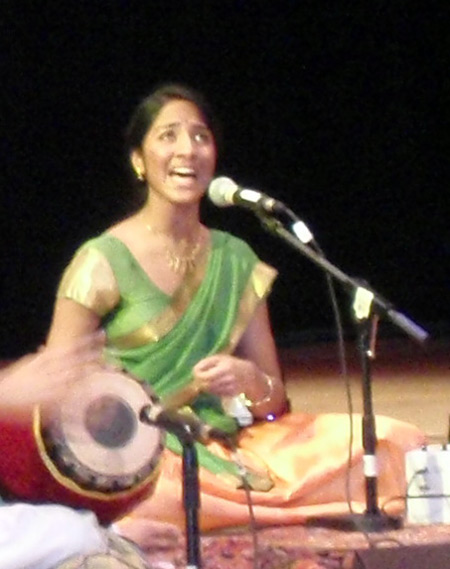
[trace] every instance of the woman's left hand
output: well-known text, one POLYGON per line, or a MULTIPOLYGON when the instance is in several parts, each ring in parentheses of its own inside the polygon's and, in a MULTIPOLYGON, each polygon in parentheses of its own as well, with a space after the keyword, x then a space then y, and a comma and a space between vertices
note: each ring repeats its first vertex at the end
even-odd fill
POLYGON ((256 367, 253 362, 229 355, 218 354, 203 359, 194 366, 193 371, 195 381, 206 391, 218 396, 233 396, 246 391, 249 382, 255 382, 256 367))

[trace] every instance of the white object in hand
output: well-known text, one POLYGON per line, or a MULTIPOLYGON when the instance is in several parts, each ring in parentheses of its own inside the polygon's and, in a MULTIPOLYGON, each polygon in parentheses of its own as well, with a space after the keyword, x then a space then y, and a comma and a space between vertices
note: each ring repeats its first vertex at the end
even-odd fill
POLYGON ((246 404, 246 399, 244 394, 240 394, 236 396, 224 398, 223 402, 223 406, 226 413, 231 416, 235 418, 240 426, 243 427, 250 426, 254 422, 253 416, 251 412, 248 408, 246 404))

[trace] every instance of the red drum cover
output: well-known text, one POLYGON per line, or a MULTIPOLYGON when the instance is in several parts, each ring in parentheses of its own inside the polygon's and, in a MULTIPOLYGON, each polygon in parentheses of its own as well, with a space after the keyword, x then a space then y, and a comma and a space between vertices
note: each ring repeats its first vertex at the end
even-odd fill
POLYGON ((92 374, 87 380, 80 381, 62 402, 56 414, 51 416, 38 406, 24 424, 0 421, 0 492, 3 497, 35 503, 58 503, 77 508, 92 510, 102 523, 109 523, 125 514, 140 501, 152 493, 157 477, 164 444, 164 433, 158 428, 142 423, 139 419, 140 410, 155 399, 149 389, 127 374, 117 371, 102 370, 92 374))

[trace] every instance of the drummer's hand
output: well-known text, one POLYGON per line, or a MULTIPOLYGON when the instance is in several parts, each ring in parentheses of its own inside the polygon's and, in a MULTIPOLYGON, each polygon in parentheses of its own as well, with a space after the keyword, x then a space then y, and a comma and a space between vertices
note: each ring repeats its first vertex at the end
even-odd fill
POLYGON ((61 398, 72 383, 87 376, 94 366, 100 365, 105 340, 104 331, 98 331, 93 334, 76 340, 69 346, 53 348, 42 348, 36 353, 25 356, 2 371, 0 378, 0 415, 7 414, 10 418, 12 414, 19 418, 23 415, 27 415, 34 405, 56 403, 61 398))
POLYGON ((136 543, 143 552, 147 553, 162 550, 174 550, 180 547, 183 542, 183 535, 180 529, 174 525, 166 522, 154 521, 143 518, 126 517, 124 520, 114 524, 114 530, 120 535, 136 543))
POLYGON ((202 389, 218 396, 233 396, 245 391, 249 382, 255 381, 256 367, 254 362, 229 355, 218 354, 203 359, 196 364, 193 369, 194 381, 200 385, 202 389))

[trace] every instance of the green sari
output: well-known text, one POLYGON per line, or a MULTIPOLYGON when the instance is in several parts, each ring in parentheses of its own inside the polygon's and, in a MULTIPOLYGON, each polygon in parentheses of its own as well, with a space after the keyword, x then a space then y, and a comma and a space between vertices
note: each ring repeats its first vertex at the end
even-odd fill
MULTIPOLYGON (((96 312, 100 316, 107 335, 107 358, 135 377, 149 384, 157 395, 169 406, 186 406, 203 421, 230 434, 238 430, 237 421, 224 412, 220 398, 201 391, 192 378, 192 368, 202 358, 219 353, 233 353, 258 304, 269 292, 276 273, 274 269, 261 262, 245 242, 229 234, 211 229, 211 242, 192 272, 188 273, 173 295, 167 295, 152 282, 124 243, 107 232, 88 241, 80 247, 64 274, 58 293, 59 297, 69 298, 96 312)), ((227 472, 236 476, 237 470, 235 464, 215 456, 204 445, 197 443, 199 463, 214 473, 227 472)), ((179 454, 183 448, 175 436, 167 434, 167 447, 179 454)))

